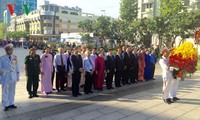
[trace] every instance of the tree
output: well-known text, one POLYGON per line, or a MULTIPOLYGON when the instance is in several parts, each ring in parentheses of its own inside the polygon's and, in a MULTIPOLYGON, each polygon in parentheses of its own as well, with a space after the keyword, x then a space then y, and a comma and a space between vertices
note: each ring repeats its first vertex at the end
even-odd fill
POLYGON ((120 17, 122 21, 124 21, 129 22, 129 23, 133 21, 137 18, 138 14, 138 0, 121 0, 120 7, 120 17))
POLYGON ((7 31, 7 24, 3 22, 0 22, 0 39, 4 39, 6 35, 7 31))
POLYGON ((104 37, 110 37, 110 33, 111 31, 110 27, 111 23, 110 18, 105 16, 101 16, 99 17, 98 17, 96 22, 93 27, 94 31, 98 34, 103 36, 104 37))
MULTIPOLYGON (((181 23, 185 16, 185 15, 187 12, 186 8, 183 5, 182 0, 160 0, 161 4, 160 10, 163 22, 163 26, 165 26, 164 30, 161 37, 162 37, 163 41, 164 44, 168 47, 172 47, 175 42, 176 37, 182 33, 183 33, 185 29, 183 29, 184 24, 181 23)), ((158 27, 157 25, 156 27, 158 27)))
POLYGON ((86 32, 93 32, 93 29, 94 21, 87 19, 86 20, 79 22, 78 27, 83 29, 85 33, 86 32))
POLYGON ((26 38, 28 36, 28 32, 26 31, 11 31, 13 32, 9 32, 7 37, 9 38, 7 39, 12 38, 14 40, 19 40, 21 38, 26 38))

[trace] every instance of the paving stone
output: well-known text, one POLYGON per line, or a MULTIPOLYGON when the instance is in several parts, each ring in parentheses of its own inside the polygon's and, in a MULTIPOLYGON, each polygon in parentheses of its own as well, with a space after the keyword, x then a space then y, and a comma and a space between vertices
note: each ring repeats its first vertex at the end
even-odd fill
POLYGON ((85 114, 83 114, 72 118, 75 120, 91 120, 101 116, 103 116, 103 114, 97 111, 93 111, 85 114))
POLYGON ((109 113, 111 114, 104 115, 101 117, 96 118, 95 120, 118 120, 124 117, 126 117, 118 112, 113 112, 115 113, 109 113))
POLYGON ((81 111, 75 110, 71 110, 73 111, 64 112, 66 113, 62 113, 55 115, 49 117, 53 120, 55 120, 59 118, 59 120, 63 120, 68 119, 72 117, 77 116, 83 113, 79 112, 81 111))
POLYGON ((138 113, 131 115, 120 120, 145 120, 149 117, 143 115, 139 113, 138 113))

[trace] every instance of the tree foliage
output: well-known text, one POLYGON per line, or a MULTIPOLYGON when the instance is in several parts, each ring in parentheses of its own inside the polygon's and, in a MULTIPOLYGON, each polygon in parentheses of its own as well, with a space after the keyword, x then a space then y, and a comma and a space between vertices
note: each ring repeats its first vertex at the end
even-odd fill
POLYGON ((7 26, 6 23, 2 22, 0 22, 0 39, 4 39, 6 35, 7 30, 7 26))
POLYGON ((123 21, 130 22, 134 21, 137 17, 138 15, 138 0, 121 0, 120 7, 120 17, 123 21))
POLYGON ((12 38, 14 40, 19 40, 21 38, 26 38, 28 36, 28 32, 24 31, 11 31, 13 32, 8 32, 7 35, 7 39, 11 39, 12 38))
POLYGON ((78 27, 83 29, 85 33, 86 32, 93 32, 94 31, 93 27, 94 21, 87 19, 86 20, 79 22, 78 27))

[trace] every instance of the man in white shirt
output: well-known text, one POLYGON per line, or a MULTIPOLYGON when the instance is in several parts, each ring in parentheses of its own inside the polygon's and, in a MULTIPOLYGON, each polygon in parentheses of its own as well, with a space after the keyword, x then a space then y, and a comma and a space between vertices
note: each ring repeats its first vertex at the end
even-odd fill
POLYGON ((58 48, 58 51, 59 53, 55 55, 54 60, 54 65, 56 73, 56 86, 57 92, 60 92, 60 88, 62 91, 65 91, 64 85, 65 83, 65 74, 67 71, 67 62, 66 55, 64 55, 64 53, 63 48, 58 48))

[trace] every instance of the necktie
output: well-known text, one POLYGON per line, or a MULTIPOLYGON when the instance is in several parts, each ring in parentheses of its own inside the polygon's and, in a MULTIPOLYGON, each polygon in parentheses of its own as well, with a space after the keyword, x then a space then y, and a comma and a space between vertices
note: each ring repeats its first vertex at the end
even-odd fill
POLYGON ((11 61, 11 56, 9 56, 9 60, 11 61))
POLYGON ((91 60, 89 59, 90 64, 92 65, 92 69, 94 69, 94 67, 91 60))
POLYGON ((130 59, 130 55, 127 51, 127 53, 130 59))
POLYGON ((61 66, 65 65, 63 63, 63 58, 61 53, 61 66))
POLYGON ((119 57, 121 61, 122 59, 122 57, 119 53, 119 57))

